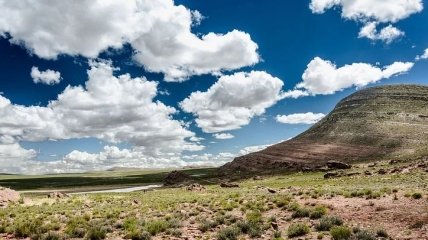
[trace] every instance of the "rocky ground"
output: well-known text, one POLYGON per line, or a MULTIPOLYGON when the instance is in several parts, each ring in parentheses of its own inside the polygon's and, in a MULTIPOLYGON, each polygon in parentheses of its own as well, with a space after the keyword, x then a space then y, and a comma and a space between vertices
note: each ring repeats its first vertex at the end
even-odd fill
POLYGON ((176 172, 169 177, 172 187, 151 191, 132 193, 72 195, 53 193, 48 196, 29 197, 25 195, 23 199, 0 210, 0 239, 213 239, 401 239, 428 239, 428 177, 426 159, 411 162, 389 161, 354 165, 350 168, 343 166, 336 170, 328 169, 317 172, 303 172, 284 175, 266 176, 256 176, 247 180, 204 185, 196 182, 188 183, 193 179, 176 172), (325 178, 326 173, 337 173, 333 177, 325 178), (182 178, 183 183, 175 182, 182 178))

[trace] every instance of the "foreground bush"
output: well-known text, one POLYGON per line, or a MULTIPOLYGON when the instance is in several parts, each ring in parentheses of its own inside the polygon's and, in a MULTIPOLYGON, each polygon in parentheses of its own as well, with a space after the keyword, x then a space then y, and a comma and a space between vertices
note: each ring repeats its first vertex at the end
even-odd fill
POLYGON ((217 235, 217 239, 220 240, 237 240, 239 235, 241 233, 239 228, 237 227, 228 227, 219 231, 217 235))
POLYGON ((331 228, 330 233, 333 239, 336 240, 346 240, 350 239, 350 238, 352 234, 351 230, 347 227, 343 226, 335 226, 331 228))
POLYGON ((334 216, 326 216, 321 218, 319 224, 314 227, 319 231, 328 231, 334 226, 339 226, 343 224, 343 222, 341 218, 334 216))
POLYGON ((301 236, 308 234, 310 232, 310 228, 306 225, 301 223, 297 223, 289 226, 287 234, 290 238, 301 236))

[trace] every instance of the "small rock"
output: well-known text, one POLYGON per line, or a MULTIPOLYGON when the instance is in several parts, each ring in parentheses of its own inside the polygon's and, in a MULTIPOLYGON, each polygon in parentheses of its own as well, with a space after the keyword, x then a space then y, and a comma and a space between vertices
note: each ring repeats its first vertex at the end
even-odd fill
POLYGON ((371 172, 367 170, 367 171, 364 172, 364 174, 368 176, 372 175, 372 173, 371 172))
POLYGON ((271 225, 274 230, 278 230, 278 224, 276 222, 272 222, 271 225))
POLYGON ((69 195, 65 193, 57 192, 51 192, 53 193, 49 193, 47 197, 49 198, 56 199, 66 198, 70 196, 69 195))
POLYGON ((239 185, 235 183, 224 182, 220 184, 220 187, 227 188, 234 188, 239 187, 239 185))
POLYGON ((339 177, 339 174, 336 172, 326 172, 328 173, 324 174, 324 178, 326 179, 330 178, 339 177))
POLYGON ((384 169, 380 169, 377 171, 379 172, 377 173, 382 175, 387 173, 388 172, 384 169))
POLYGON ((264 179, 260 176, 255 176, 254 175, 253 180, 262 180, 264 179))
POLYGON ((271 193, 276 193, 277 191, 273 189, 269 188, 267 188, 268 192, 271 193))
POLYGON ((336 161, 328 161, 327 164, 328 168, 333 169, 349 169, 352 167, 350 166, 352 165, 348 164, 342 162, 336 161))
POLYGON ((191 191, 197 192, 202 191, 206 189, 205 187, 199 184, 195 183, 187 186, 186 185, 186 190, 191 191))

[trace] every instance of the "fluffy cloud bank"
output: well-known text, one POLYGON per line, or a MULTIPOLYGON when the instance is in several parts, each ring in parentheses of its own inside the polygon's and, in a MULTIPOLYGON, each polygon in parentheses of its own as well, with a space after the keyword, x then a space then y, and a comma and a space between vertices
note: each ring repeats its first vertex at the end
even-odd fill
POLYGON ((321 113, 315 113, 309 112, 307 113, 301 113, 286 115, 277 115, 276 117, 276 121, 281 123, 288 124, 313 124, 325 117, 325 114, 321 113))
POLYGON ((339 68, 332 62, 315 57, 308 65, 302 76, 303 81, 295 86, 299 89, 303 89, 312 95, 323 94, 332 94, 343 89, 355 86, 358 87, 363 87, 369 84, 378 82, 383 79, 387 79, 397 75, 406 73, 413 67, 414 63, 408 62, 395 62, 392 64, 381 68, 365 63, 354 63, 349 65, 345 65, 339 68))
POLYGON ((61 80, 61 76, 60 72, 48 69, 44 71, 40 71, 38 68, 38 67, 33 66, 31 69, 31 70, 30 74, 32 78, 34 83, 41 83, 49 85, 53 85, 58 84, 61 80))
POLYGON ((192 75, 204 74, 236 69, 254 64, 258 62, 257 44, 253 42, 248 34, 237 30, 222 34, 209 33, 203 36, 199 36, 191 32, 192 25, 199 24, 202 18, 200 12, 190 10, 181 5, 175 5, 173 0, 129 0, 125 1, 105 0, 82 0, 66 1, 32 0, 12 1, 0 0, 0 36, 8 38, 11 43, 21 45, 37 56, 47 59, 55 59, 59 55, 65 54, 75 56, 79 55, 90 58, 94 58, 109 48, 120 48, 128 42, 133 48, 135 53, 134 59, 148 71, 164 73, 167 80, 176 81, 185 79, 192 75), (42 21, 39 16, 50 16, 42 21))
POLYGON ((284 83, 279 79, 272 76, 265 72, 257 71, 253 71, 249 73, 240 72, 230 75, 220 77, 218 81, 205 92, 198 91, 193 93, 187 98, 180 103, 181 108, 186 112, 196 115, 196 123, 204 132, 213 133, 231 130, 240 128, 245 125, 249 124, 251 119, 255 116, 259 116, 263 114, 265 110, 273 105, 278 101, 283 98, 281 89, 284 83))
POLYGON ((423 10, 423 5, 422 0, 384 0, 380 1, 366 0, 311 0, 310 7, 313 13, 322 14, 327 10, 336 7, 336 6, 341 7, 342 13, 341 11, 342 18, 359 22, 365 24, 360 32, 360 37, 366 37, 373 40, 381 40, 390 43, 395 39, 403 35, 404 33, 393 26, 389 25, 379 31, 375 28, 381 23, 395 23, 423 10))
POLYGON ((131 144, 149 156, 160 156, 165 154, 176 153, 186 150, 201 150, 202 146, 186 140, 194 136, 194 133, 186 129, 183 122, 172 119, 177 110, 153 99, 157 93, 157 83, 143 78, 132 78, 127 74, 117 76, 113 75, 115 70, 110 62, 90 62, 91 67, 88 73, 89 78, 85 86, 68 87, 58 96, 57 100, 50 102, 46 107, 34 106, 28 107, 14 104, 4 97, 0 95, 0 136, 3 142, 11 144, 21 141, 38 141, 94 137, 108 142, 115 143, 123 142, 131 144))

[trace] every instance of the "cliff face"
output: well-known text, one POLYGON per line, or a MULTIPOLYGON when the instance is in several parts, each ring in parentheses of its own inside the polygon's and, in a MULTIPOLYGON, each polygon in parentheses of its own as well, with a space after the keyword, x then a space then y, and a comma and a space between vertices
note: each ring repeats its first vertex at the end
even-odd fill
POLYGON ((351 162, 367 160, 375 160, 385 158, 417 157, 428 154, 428 87, 412 85, 393 85, 365 89, 357 92, 340 101, 331 113, 319 122, 303 133, 291 140, 280 143, 261 151, 236 158, 232 162, 221 167, 221 171, 237 171, 248 172, 311 168, 322 166, 329 160, 337 160, 347 162, 351 162))

